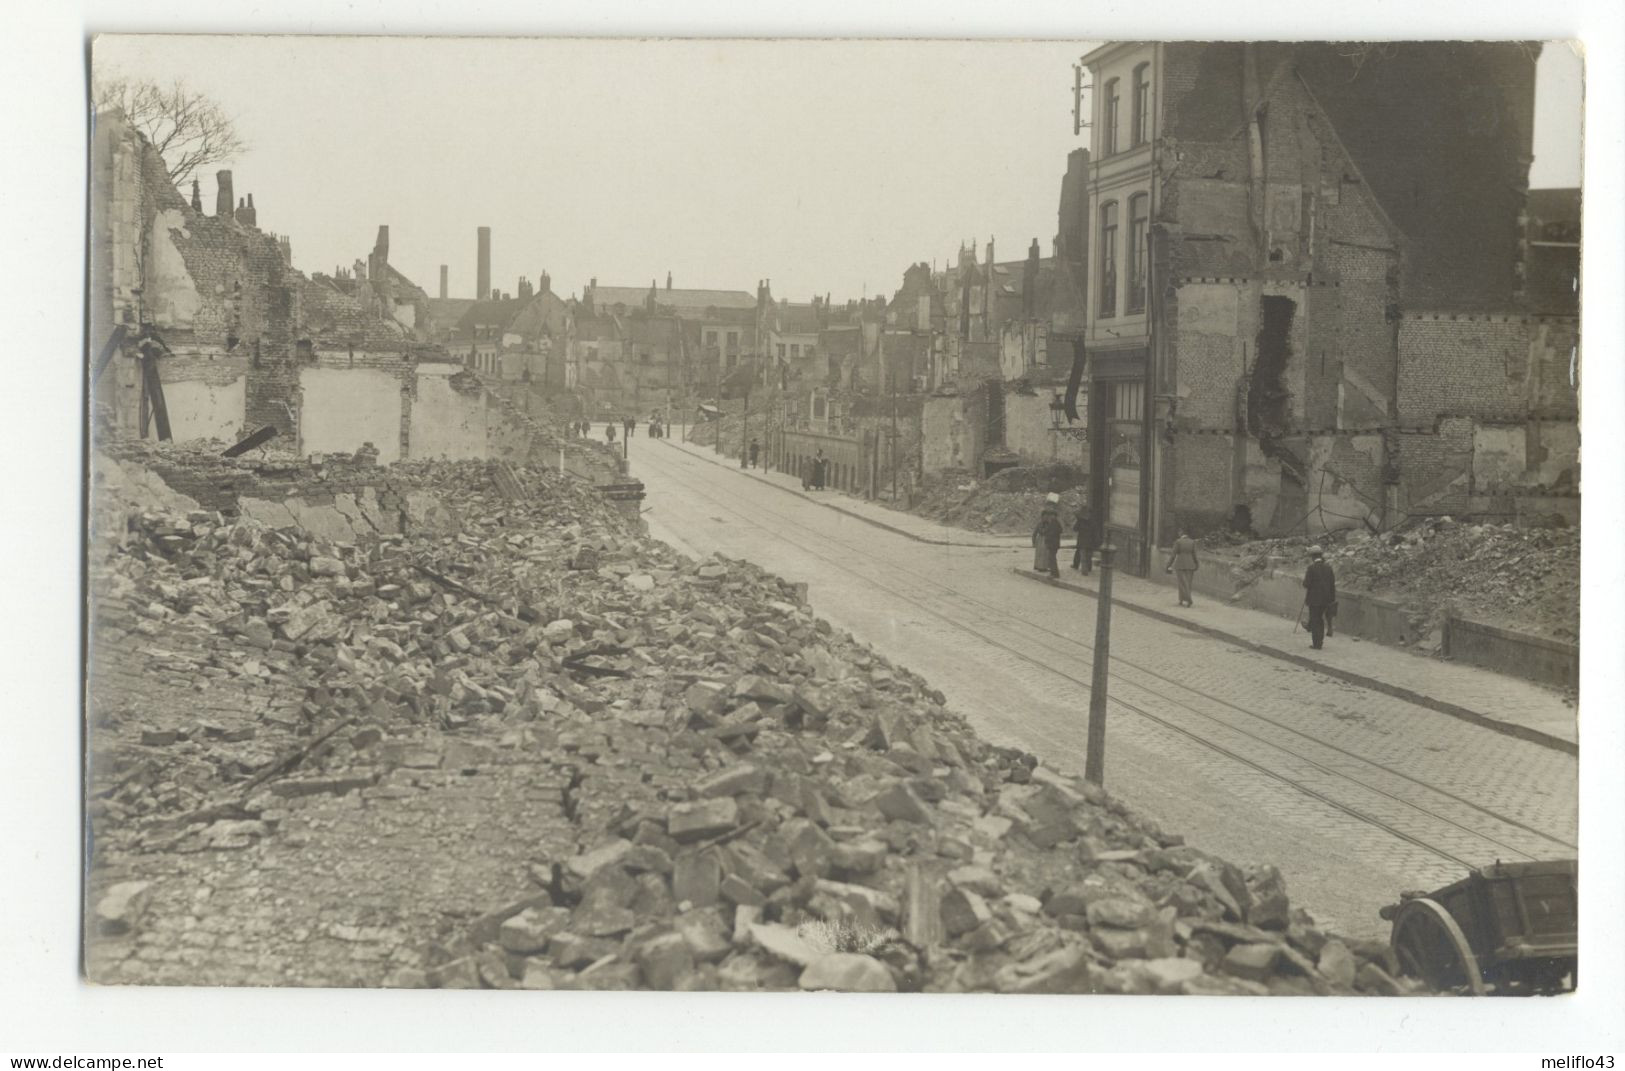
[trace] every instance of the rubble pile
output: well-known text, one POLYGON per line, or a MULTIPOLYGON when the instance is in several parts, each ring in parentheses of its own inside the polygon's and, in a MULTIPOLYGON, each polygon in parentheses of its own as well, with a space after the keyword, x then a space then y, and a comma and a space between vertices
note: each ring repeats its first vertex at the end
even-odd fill
POLYGON ((1440 516, 1377 535, 1359 529, 1313 537, 1295 537, 1236 543, 1225 533, 1207 537, 1209 545, 1239 553, 1243 572, 1259 573, 1272 564, 1306 568, 1310 544, 1321 544, 1341 586, 1402 603, 1424 621, 1422 636, 1434 632, 1447 614, 1452 612, 1491 624, 1575 643, 1579 634, 1580 530, 1572 527, 1534 527, 1460 522, 1440 516))
MULTIPOLYGON (((1410 992, 1385 945, 1332 938, 1289 903, 1280 873, 1265 865, 1246 871, 1191 847, 1081 781, 1045 770, 1032 755, 986 745, 928 684, 814 616, 801 589, 739 560, 690 560, 642 536, 588 488, 548 472, 469 462, 394 465, 392 475, 442 499, 440 522, 347 543, 186 505, 132 479, 99 496, 90 566, 93 605, 91 973, 125 949, 119 980, 152 980, 140 955, 177 955, 301 964, 278 977, 313 984, 518 988, 1069 992, 1233 994, 1410 992), (171 677, 209 710, 121 706, 117 684, 141 672, 171 677), (311 892, 325 911, 360 904, 345 920, 315 927, 295 893, 340 879, 344 894, 311 892), (499 849, 477 876, 458 853, 494 828, 499 849), (177 878, 178 859, 249 859, 230 881, 221 867, 177 878), (353 951, 344 974, 315 969, 315 941, 353 951), (424 837, 403 864, 381 853, 396 832, 424 837), (366 891, 393 880, 408 892, 382 897, 366 891), (293 871, 275 897, 260 886, 293 871), (484 902, 478 913, 444 905, 484 902)), ((187 978, 223 977, 190 965, 187 978)))
POLYGON ((1072 521, 1085 498, 1086 473, 1074 466, 1060 464, 1020 466, 1002 470, 981 481, 965 472, 947 472, 927 478, 912 513, 945 524, 974 531, 1001 534, 1029 534, 1036 525, 1048 493, 1057 492, 1061 495, 1060 511, 1069 541, 1072 521))

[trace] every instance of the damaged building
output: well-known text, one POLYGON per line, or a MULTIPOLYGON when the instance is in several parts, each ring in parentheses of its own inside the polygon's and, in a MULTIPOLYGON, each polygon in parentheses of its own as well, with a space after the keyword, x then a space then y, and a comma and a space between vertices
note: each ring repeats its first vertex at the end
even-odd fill
POLYGON ((92 146, 90 313, 92 397, 100 418, 125 435, 177 440, 214 439, 229 443, 268 426, 277 430, 271 448, 305 453, 352 453, 369 443, 385 463, 406 457, 490 457, 492 430, 502 426, 478 377, 425 336, 431 310, 429 295, 389 263, 389 227, 381 226, 367 259, 308 277, 292 267, 289 240, 260 229, 256 208, 236 203, 231 171, 218 172, 216 212, 205 214, 195 182, 191 202, 176 189, 156 148, 116 111, 97 115, 92 146))
POLYGON ((1169 543, 1180 527, 1199 533, 1223 526, 1269 535, 1363 526, 1378 530, 1423 513, 1523 514, 1577 511, 1577 398, 1571 368, 1578 352, 1575 311, 1535 306, 1524 283, 1536 45, 1514 44, 1279 44, 1113 43, 1088 54, 1093 141, 1086 186, 1090 244, 1087 323, 1079 338, 1087 368, 1087 419, 1095 516, 1132 571, 1145 572, 1152 547, 1169 543))

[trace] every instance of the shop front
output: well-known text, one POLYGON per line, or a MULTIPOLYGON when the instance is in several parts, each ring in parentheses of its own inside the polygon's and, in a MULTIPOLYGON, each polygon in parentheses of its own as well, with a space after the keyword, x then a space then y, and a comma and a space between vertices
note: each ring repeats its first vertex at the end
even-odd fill
POLYGON ((1090 460, 1090 502, 1096 504, 1093 514, 1097 541, 1117 547, 1117 567, 1136 576, 1145 576, 1150 562, 1147 527, 1149 477, 1146 462, 1149 453, 1146 384, 1146 348, 1093 352, 1089 398, 1090 460))

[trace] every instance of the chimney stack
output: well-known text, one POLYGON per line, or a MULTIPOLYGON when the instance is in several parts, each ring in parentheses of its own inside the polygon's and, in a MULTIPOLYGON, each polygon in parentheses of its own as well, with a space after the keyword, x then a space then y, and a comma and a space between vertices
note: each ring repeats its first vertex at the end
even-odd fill
POLYGON ((248 194, 246 204, 240 199, 235 219, 241 224, 248 227, 257 227, 257 215, 253 201, 252 194, 248 194))
POLYGON ((440 267, 439 298, 443 300, 448 297, 448 266, 443 264, 440 267))
POLYGON ((217 174, 217 188, 216 217, 232 220, 235 205, 233 191, 232 170, 219 170, 217 174))
POLYGON ((202 208, 201 202, 199 181, 193 177, 192 184, 191 206, 195 212, 201 212, 202 208))
POLYGON ((673 279, 672 274, 669 270, 666 281, 666 290, 670 291, 672 288, 673 279))
POLYGON ((477 282, 476 291, 479 298, 483 299, 492 294, 490 259, 491 229, 487 226, 478 227, 477 262, 477 282))

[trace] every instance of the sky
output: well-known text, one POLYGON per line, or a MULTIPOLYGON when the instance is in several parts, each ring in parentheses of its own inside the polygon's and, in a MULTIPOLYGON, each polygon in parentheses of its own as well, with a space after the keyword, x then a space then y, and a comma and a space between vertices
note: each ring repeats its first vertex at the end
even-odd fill
MULTIPOLYGON (((223 105, 250 146, 231 166, 237 195, 254 193, 260 228, 290 236, 295 266, 308 274, 366 258, 380 224, 390 225, 390 263, 435 296, 441 263, 449 265, 449 296, 474 296, 477 226, 492 228, 492 285, 512 292, 519 277, 550 273, 554 290, 568 297, 588 282, 643 287, 672 273, 674 286, 752 291, 765 278, 779 298, 891 296, 910 262, 953 259, 962 242, 995 240, 998 260, 1022 260, 1033 237, 1050 254, 1066 153, 1087 143, 1072 131, 1072 65, 1092 41, 744 41, 148 35, 99 37, 93 47, 93 70, 167 81, 178 77, 223 105)), ((1534 187, 1579 185, 1580 63, 1566 44, 1544 48, 1537 74, 1534 187)), ((201 177, 203 204, 213 211, 214 167, 201 177)))

